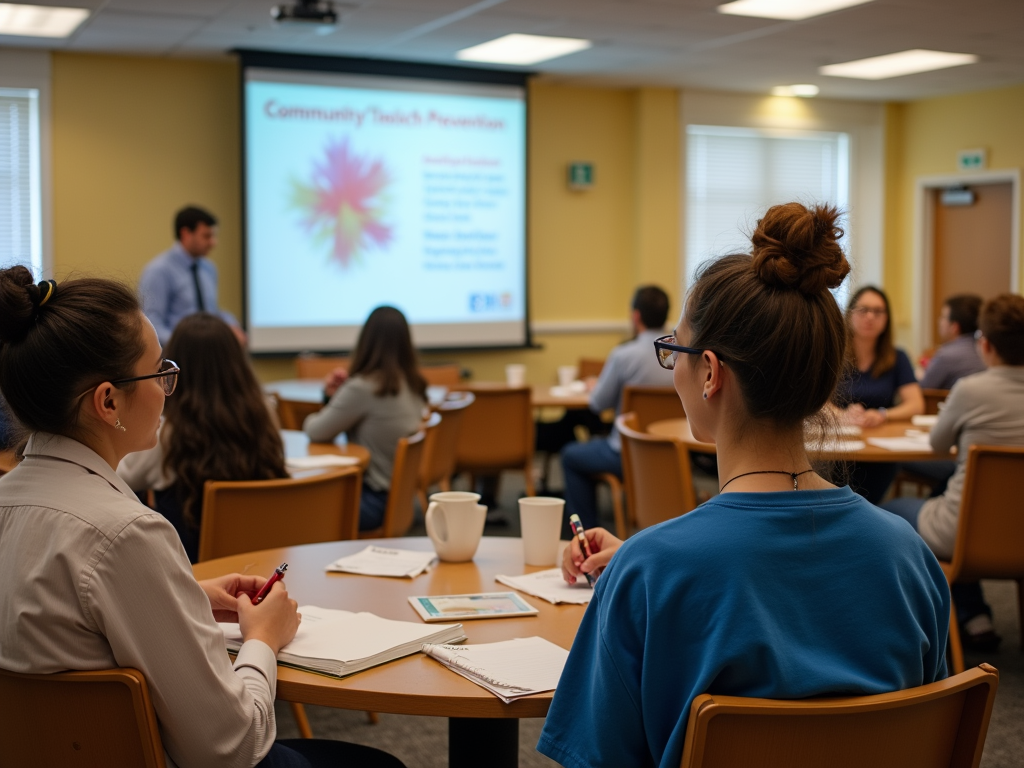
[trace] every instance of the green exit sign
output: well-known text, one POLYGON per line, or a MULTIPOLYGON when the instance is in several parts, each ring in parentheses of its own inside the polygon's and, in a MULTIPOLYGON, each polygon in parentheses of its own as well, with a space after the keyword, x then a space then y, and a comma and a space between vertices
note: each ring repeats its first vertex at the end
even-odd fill
POLYGON ((983 147, 959 151, 957 155, 957 162, 959 170, 966 171, 984 170, 987 166, 987 151, 983 147))
POLYGON ((592 163, 584 162, 573 162, 568 165, 568 170, 567 179, 569 188, 573 190, 588 190, 593 186, 594 180, 593 167, 592 163))

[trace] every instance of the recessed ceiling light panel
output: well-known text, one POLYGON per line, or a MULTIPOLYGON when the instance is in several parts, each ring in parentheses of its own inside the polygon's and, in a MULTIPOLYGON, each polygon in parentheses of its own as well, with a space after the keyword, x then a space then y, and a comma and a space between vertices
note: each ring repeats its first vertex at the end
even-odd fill
POLYGON ((583 39, 541 36, 522 34, 510 34, 488 42, 458 51, 456 55, 459 60, 520 65, 530 65, 574 53, 591 47, 591 41, 583 39))
POLYGON ((811 98, 819 95, 819 86, 812 84, 796 84, 785 86, 777 86, 771 89, 772 96, 790 97, 811 98))
POLYGON ((800 20, 867 3, 874 0, 737 0, 718 6, 718 11, 725 14, 788 20, 800 20))
POLYGON ((20 4, 0 3, 0 35, 26 36, 58 38, 70 36, 89 15, 89 9, 79 8, 43 6, 20 4))
POLYGON ((918 49, 914 49, 901 52, 819 67, 819 73, 824 75, 872 80, 878 80, 969 64, 977 62, 979 57, 973 54, 955 53, 918 49))

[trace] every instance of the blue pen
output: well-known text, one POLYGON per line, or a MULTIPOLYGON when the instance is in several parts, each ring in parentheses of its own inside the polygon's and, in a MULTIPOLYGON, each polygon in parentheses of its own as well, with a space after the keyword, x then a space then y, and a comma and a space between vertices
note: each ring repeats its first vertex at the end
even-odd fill
MULTIPOLYGON (((579 542, 581 550, 587 558, 591 557, 591 553, 580 518, 576 514, 572 514, 569 519, 569 522, 574 536, 576 536, 579 542)), ((588 583, 592 588, 594 584, 594 579, 590 573, 583 573, 588 583)))

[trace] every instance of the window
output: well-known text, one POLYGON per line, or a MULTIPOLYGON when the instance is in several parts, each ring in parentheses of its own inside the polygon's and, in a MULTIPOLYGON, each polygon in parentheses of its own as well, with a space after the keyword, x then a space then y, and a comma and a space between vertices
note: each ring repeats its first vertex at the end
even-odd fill
POLYGON ((848 207, 850 160, 848 133, 789 131, 697 125, 688 125, 687 130, 686 284, 691 284, 695 271, 708 259, 734 252, 749 252, 749 237, 761 215, 771 205, 793 201, 805 203, 831 202, 844 210, 848 207))
POLYGON ((0 265, 26 264, 36 276, 42 275, 43 265, 40 158, 39 90, 35 89, 0 88, 0 265))

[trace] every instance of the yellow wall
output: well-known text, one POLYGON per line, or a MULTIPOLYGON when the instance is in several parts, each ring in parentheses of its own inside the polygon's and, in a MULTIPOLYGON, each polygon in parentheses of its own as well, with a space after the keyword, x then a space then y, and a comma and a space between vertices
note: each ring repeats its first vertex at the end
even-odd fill
POLYGON ((914 231, 915 181, 919 176, 957 173, 956 159, 958 150, 980 147, 988 148, 988 169, 999 170, 1024 167, 1024 85, 1014 87, 925 100, 890 106, 887 115, 889 122, 887 181, 886 281, 897 309, 897 326, 904 338, 910 331, 913 288, 913 252, 919 233, 914 231))
MULTIPOLYGON (((212 257, 220 269, 220 304, 237 314, 241 308, 240 142, 238 67, 232 60, 203 61, 57 53, 53 55, 54 272, 60 277, 73 272, 116 276, 135 284, 143 265, 172 242, 172 213, 184 203, 197 203, 214 211, 220 219, 220 242, 212 257)), ((673 295, 673 313, 678 312, 679 256, 678 96, 674 90, 575 87, 539 81, 529 88, 530 110, 530 263, 531 319, 535 321, 626 320, 632 289, 640 282, 659 282, 673 295), (566 164, 577 159, 594 163, 596 185, 587 192, 571 192, 566 185, 566 164)), ((617 333, 536 334, 535 340, 544 349, 431 356, 427 360, 456 359, 481 379, 502 379, 506 362, 526 363, 531 382, 553 381, 557 365, 574 363, 580 356, 603 357, 623 336, 617 333)), ((294 376, 289 360, 259 360, 256 367, 264 380, 294 376)))

